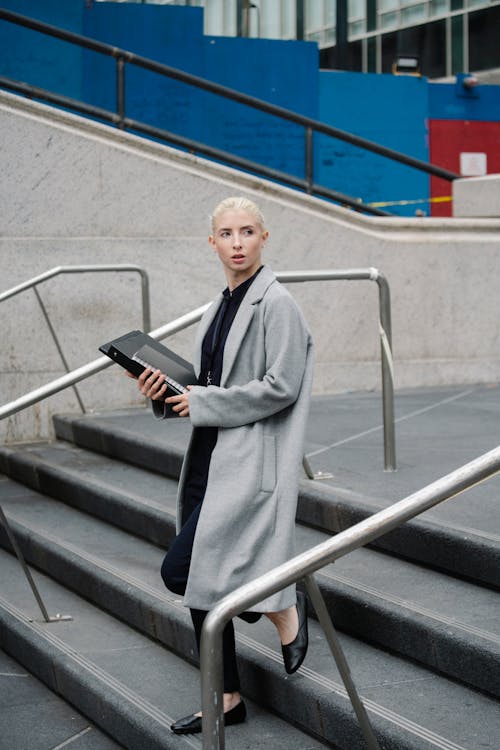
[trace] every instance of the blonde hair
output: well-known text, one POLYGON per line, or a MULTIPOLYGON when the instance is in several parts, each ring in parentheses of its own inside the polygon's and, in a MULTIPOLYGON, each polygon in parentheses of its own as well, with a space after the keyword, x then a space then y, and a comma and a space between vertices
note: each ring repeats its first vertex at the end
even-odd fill
POLYGON ((243 197, 228 197, 219 203, 214 210, 211 217, 211 225, 212 233, 215 232, 216 221, 223 212, 230 210, 244 210, 253 216, 257 224, 259 224, 264 232, 265 226, 265 221, 262 213, 258 206, 255 203, 248 199, 243 197))

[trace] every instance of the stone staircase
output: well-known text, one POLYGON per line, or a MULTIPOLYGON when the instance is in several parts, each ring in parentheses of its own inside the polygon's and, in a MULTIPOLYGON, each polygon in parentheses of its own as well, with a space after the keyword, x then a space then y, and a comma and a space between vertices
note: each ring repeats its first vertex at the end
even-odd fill
MULTIPOLYGON (((55 418, 56 442, 0 447, 0 501, 39 585, 50 613, 71 614, 73 621, 44 624, 1 528, 0 647, 122 745, 133 750, 201 747, 200 736, 176 737, 168 731, 171 720, 198 708, 200 699, 196 649, 189 615, 179 598, 165 590, 158 573, 164 552, 174 534, 176 483, 190 425, 182 420, 153 421, 148 409, 55 418)), ((315 574, 381 746, 385 750, 477 750, 498 748, 500 739, 500 651, 498 589, 500 581, 499 547, 494 538, 424 515, 366 548, 360 549, 315 574)), ((305 664, 295 676, 287 677, 282 665, 279 642, 273 627, 265 618, 255 626, 237 620, 237 644, 244 694, 249 706, 249 722, 226 731, 227 748, 315 749, 362 750, 365 744, 321 629, 312 617, 310 623, 310 648, 305 664)), ((298 551, 307 549, 377 510, 371 497, 349 497, 332 486, 303 479, 296 527, 298 551)))

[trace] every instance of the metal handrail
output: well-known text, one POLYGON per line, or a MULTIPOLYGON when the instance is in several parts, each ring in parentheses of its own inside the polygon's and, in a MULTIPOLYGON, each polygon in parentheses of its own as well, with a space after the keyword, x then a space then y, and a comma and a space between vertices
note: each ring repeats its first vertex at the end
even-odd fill
MULTIPOLYGON (((379 330, 381 345, 381 360, 384 438, 384 467, 387 472, 396 470, 395 432, 394 411, 394 371, 392 351, 392 336, 390 290, 387 280, 383 274, 374 267, 365 269, 352 269, 333 271, 329 270, 307 271, 276 272, 276 277, 283 283, 338 280, 368 280, 377 282, 379 293, 379 330)), ((306 462, 305 466, 307 473, 311 477, 306 462)))
MULTIPOLYGON (((221 96, 294 123, 305 128, 306 191, 320 194, 317 189, 328 190, 313 183, 312 132, 320 133, 352 144, 451 182, 460 176, 448 170, 398 152, 382 145, 306 116, 186 72, 141 56, 126 50, 71 32, 53 26, 5 9, 0 9, 0 19, 58 38, 116 59, 117 111, 114 120, 119 127, 134 127, 125 116, 125 63, 129 63, 221 96)), ((360 209, 374 213, 380 210, 367 207, 348 196, 336 199, 360 209)), ((232 155, 226 154, 226 159, 232 155)), ((379 214, 387 215, 385 211, 379 214)))
MULTIPOLYGON (((99 372, 115 363, 106 356, 102 356, 74 370, 66 375, 60 377, 0 407, 0 420, 6 418, 99 372)), ((211 303, 208 303, 167 324, 148 333, 154 340, 160 340, 184 329, 197 322, 211 303)))
MULTIPOLYGON (((391 346, 391 314, 389 285, 383 274, 375 268, 363 269, 275 272, 276 278, 283 283, 292 283, 312 281, 347 280, 371 280, 377 283, 379 290, 379 327, 381 343, 382 383, 384 430, 384 470, 396 470, 394 411, 394 387, 393 364, 391 346)), ((103 356, 83 366, 0 407, 0 420, 16 413, 104 369, 114 363, 107 357, 103 356)), ((160 340, 189 326, 198 321, 203 313, 208 308, 209 303, 151 332, 151 337, 160 340)), ((0 301, 28 287, 28 281, 0 295, 0 301)), ((48 273, 35 278, 46 278, 48 273)))
POLYGON ((207 616, 202 629, 200 661, 202 689, 203 737, 203 750, 225 750, 224 733, 222 667, 222 632, 227 623, 239 614, 286 587, 304 579, 320 622, 324 630, 355 710, 368 746, 376 750, 379 746, 371 728, 366 712, 350 677, 347 663, 339 648, 339 643, 322 597, 312 573, 389 532, 428 509, 461 493, 500 472, 500 445, 496 448, 366 519, 237 589, 217 603, 207 616))
POLYGON ((263 177, 303 190, 309 194, 322 197, 374 216, 391 216, 393 215, 345 194, 312 182, 309 178, 304 179, 236 155, 160 128, 126 117, 121 117, 116 113, 63 96, 32 85, 15 81, 6 77, 0 76, 0 86, 15 91, 31 98, 36 98, 115 124, 119 127, 151 137, 175 145, 192 153, 197 153, 217 161, 228 164, 239 169, 255 173, 263 177))
MULTIPOLYGON (((47 280, 62 274, 71 274, 95 272, 135 272, 140 274, 141 278, 142 306, 143 330, 148 332, 151 326, 150 317, 149 278, 146 270, 134 264, 103 264, 99 265, 58 266, 26 281, 0 294, 0 303, 27 290, 33 288, 37 300, 66 372, 70 373, 69 366, 47 310, 38 291, 37 286, 47 280)), ((73 389, 82 413, 85 413, 85 407, 75 383, 71 385, 73 389)))
POLYGON ((139 273, 141 277, 142 309, 143 317, 143 325, 144 331, 149 331, 151 326, 150 315, 149 278, 147 271, 141 267, 135 264, 104 264, 94 265, 84 264, 86 265, 62 266, 57 266, 10 289, 0 293, 0 303, 30 288, 36 287, 38 284, 62 274, 70 274, 100 272, 132 272, 139 273))

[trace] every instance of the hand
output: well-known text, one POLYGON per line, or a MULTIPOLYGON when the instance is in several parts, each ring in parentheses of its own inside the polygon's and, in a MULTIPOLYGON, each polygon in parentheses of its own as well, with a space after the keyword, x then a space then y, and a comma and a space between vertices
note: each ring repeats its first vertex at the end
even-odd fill
POLYGON ((188 392, 166 398, 165 401, 167 404, 172 405, 172 410, 180 416, 185 417, 189 416, 189 392, 194 386, 187 386, 188 392))
POLYGON ((167 391, 167 386, 164 374, 159 370, 152 371, 151 368, 146 368, 137 379, 139 391, 144 395, 152 400, 161 400, 167 391))

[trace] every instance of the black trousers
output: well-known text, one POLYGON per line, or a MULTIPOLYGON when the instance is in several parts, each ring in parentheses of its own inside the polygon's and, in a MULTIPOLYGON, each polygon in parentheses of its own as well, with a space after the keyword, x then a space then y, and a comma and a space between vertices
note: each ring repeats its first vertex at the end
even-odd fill
MULTIPOLYGON (((163 561, 161 572, 162 578, 167 588, 174 593, 184 595, 187 583, 191 558, 194 537, 202 503, 200 502, 194 507, 179 533, 173 542, 163 561)), ((223 634, 223 656, 224 692, 237 692, 240 688, 240 683, 236 659, 234 629, 232 621, 226 625, 223 634)), ((200 648, 201 631, 207 612, 203 610, 191 609, 191 615, 199 651, 200 648)))

